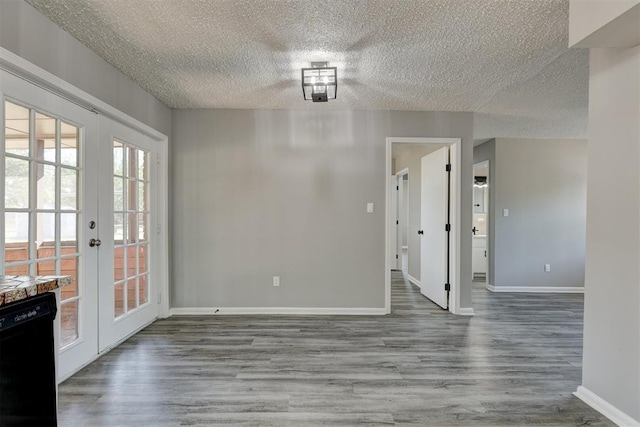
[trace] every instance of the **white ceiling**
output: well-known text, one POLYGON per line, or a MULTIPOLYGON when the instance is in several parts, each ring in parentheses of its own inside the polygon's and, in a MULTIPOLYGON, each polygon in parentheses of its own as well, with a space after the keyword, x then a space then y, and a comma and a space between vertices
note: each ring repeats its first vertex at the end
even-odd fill
POLYGON ((588 51, 568 49, 568 0, 137 0, 28 0, 33 6, 171 108, 265 108, 296 109, 307 108, 442 111, 471 111, 481 113, 476 119, 477 138, 501 136, 556 136, 579 137, 585 135, 588 86, 588 51), (338 99, 322 105, 303 100, 299 72, 311 61, 327 61, 338 68, 338 99))

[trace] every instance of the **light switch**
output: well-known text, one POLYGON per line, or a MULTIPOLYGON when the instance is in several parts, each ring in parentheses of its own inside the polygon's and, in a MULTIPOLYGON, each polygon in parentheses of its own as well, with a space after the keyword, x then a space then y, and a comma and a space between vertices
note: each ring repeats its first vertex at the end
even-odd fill
POLYGON ((503 217, 508 217, 509 215, 509 209, 503 209, 503 217))
POLYGON ((369 202, 368 204, 367 202, 367 213, 373 213, 374 211, 374 203, 369 202))

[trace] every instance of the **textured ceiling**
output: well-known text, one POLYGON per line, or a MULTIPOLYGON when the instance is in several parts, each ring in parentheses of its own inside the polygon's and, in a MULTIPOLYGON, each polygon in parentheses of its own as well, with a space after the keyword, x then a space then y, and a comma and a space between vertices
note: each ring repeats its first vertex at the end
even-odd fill
POLYGON ((28 0, 33 6, 171 108, 302 108, 455 111, 477 111, 478 138, 498 136, 529 136, 542 130, 553 136, 581 136, 585 134, 588 85, 588 51, 567 49, 568 25, 568 0, 267 0, 28 0), (299 70, 311 61, 327 61, 339 71, 338 99, 322 105, 303 100, 299 70))

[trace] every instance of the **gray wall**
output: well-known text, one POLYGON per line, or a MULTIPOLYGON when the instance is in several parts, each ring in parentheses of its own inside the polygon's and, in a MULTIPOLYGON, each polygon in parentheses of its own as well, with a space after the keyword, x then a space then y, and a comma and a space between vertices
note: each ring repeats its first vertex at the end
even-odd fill
POLYGON ((492 190, 495 216, 493 224, 493 259, 494 269, 491 276, 492 284, 497 287, 506 286, 583 287, 584 283, 584 269, 586 222, 586 204, 587 144, 585 140, 529 139, 495 139, 495 162, 491 165, 493 178, 492 190), (546 263, 551 264, 551 271, 546 273, 543 268, 546 263), (509 208, 509 217, 504 217, 501 211, 509 208))
POLYGON ((421 239, 417 232, 421 227, 421 158, 444 146, 437 144, 402 144, 393 144, 393 150, 396 160, 396 167, 398 171, 407 168, 409 169, 408 190, 409 197, 408 214, 408 233, 407 237, 408 255, 408 274, 419 281, 421 277, 421 239))
POLYGON ((591 49, 590 57, 589 154, 587 214, 588 221, 586 260, 583 386, 640 423, 640 181, 640 78, 640 45, 632 49, 591 49))
POLYGON ((494 138, 474 147, 474 164, 489 160, 489 172, 488 179, 489 187, 488 225, 488 234, 487 238, 488 248, 488 259, 487 270, 489 283, 493 284, 492 279, 495 275, 495 256, 494 252, 495 244, 495 222, 496 214, 494 181, 495 183, 495 159, 496 143, 494 138))
POLYGON ((167 135, 171 133, 171 110, 163 104, 51 21, 23 0, 0 0, 0 46, 14 53, 96 97, 125 113, 167 135))
MULTIPOLYGON (((385 139, 389 136, 414 137, 459 137, 463 138, 462 157, 462 225, 470 227, 472 198, 473 114, 467 113, 300 110, 175 110, 173 114, 172 151, 173 168, 172 191, 172 307, 384 307, 384 285, 385 139), (273 275, 281 275, 281 286, 275 289, 271 282, 273 275), (366 214, 366 202, 375 202, 375 214, 366 214)), ((462 248, 461 306, 471 306, 471 235, 463 235, 462 248)))

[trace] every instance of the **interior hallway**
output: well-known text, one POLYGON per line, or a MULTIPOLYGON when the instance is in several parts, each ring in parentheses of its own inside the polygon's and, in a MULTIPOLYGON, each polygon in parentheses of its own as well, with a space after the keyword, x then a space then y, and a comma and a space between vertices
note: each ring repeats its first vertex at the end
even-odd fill
POLYGON ((474 292, 475 318, 454 316, 442 310, 420 295, 418 289, 404 280, 400 271, 393 271, 391 316, 256 316, 174 317, 156 322, 60 385, 60 426, 91 426, 266 425, 278 426, 411 424, 420 425, 614 425, 571 394, 581 382, 582 325, 583 297, 577 294, 492 294, 476 286, 474 292))

